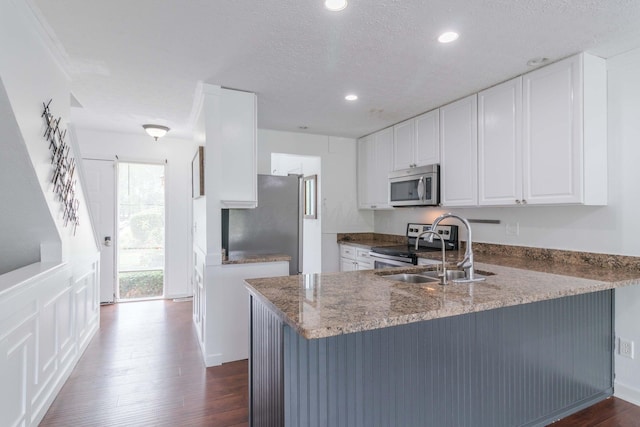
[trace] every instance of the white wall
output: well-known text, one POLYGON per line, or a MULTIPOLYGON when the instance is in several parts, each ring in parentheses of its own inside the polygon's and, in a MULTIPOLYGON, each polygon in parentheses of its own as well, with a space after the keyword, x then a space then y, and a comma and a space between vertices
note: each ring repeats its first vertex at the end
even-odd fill
POLYGON ((38 22, 25 2, 21 0, 0 0, 0 75, 32 164, 51 216, 55 222, 59 237, 58 242, 42 242, 48 246, 57 246, 62 249, 53 249, 50 261, 54 261, 56 257, 69 260, 89 254, 93 255, 97 251, 92 230, 88 221, 88 211, 81 185, 77 187, 76 192, 80 201, 79 215, 81 223, 74 237, 72 226, 64 227, 61 205, 53 191, 49 182, 51 171, 49 145, 43 137, 43 120, 41 116, 44 102, 52 101, 50 108, 54 117, 62 117, 61 125, 64 129, 70 120, 70 82, 68 76, 58 63, 45 43, 38 22))
MULTIPOLYGON (((82 186, 78 183, 76 194, 80 203, 79 214, 80 224, 74 237, 72 227, 64 227, 61 205, 50 187, 51 169, 49 147, 43 136, 42 103, 52 99, 51 110, 55 117, 61 117, 63 129, 70 120, 70 83, 67 75, 48 46, 39 23, 24 0, 0 0, 0 78, 5 89, 11 112, 19 129, 20 142, 27 149, 22 161, 25 174, 35 175, 35 183, 27 190, 40 192, 45 204, 40 204, 41 214, 55 231, 42 232, 30 224, 21 224, 24 233, 34 233, 41 241, 41 262, 4 274, 0 279, 0 320, 2 338, 0 342, 0 394, 3 398, 0 407, 0 425, 35 425, 39 423, 99 326, 98 280, 99 258, 82 186)), ((17 192, 25 189, 12 187, 13 182, 3 182, 17 192)))
MULTIPOLYGON (((640 79, 640 48, 608 60, 608 168, 609 204, 604 207, 534 207, 530 206, 503 208, 457 209, 451 210, 468 218, 498 219, 503 222, 499 225, 473 224, 474 240, 485 242, 636 256, 640 256, 640 198, 638 194, 640 147, 640 79), (519 225, 519 236, 506 235, 506 226, 519 225)), ((616 335, 635 341, 636 349, 640 350, 640 286, 616 290, 616 335)), ((375 232, 403 234, 408 221, 430 222, 444 210, 420 208, 413 208, 375 213, 375 232)), ((616 394, 640 404, 640 354, 633 360, 616 356, 616 394)))
MULTIPOLYGON (((314 156, 302 156, 278 153, 272 153, 271 170, 271 174, 285 176, 289 174, 296 174, 306 176, 317 175, 317 200, 322 200, 322 189, 321 158, 314 156)), ((322 228, 321 226, 322 214, 321 204, 317 208, 317 218, 313 219, 307 218, 303 218, 303 245, 302 272, 306 274, 318 273, 322 271, 322 228)))
POLYGON ((166 163, 165 194, 166 207, 165 230, 165 297, 170 298, 191 295, 191 257, 192 249, 191 226, 191 161, 196 151, 196 145, 193 141, 171 138, 170 134, 156 142, 140 128, 140 135, 113 133, 83 129, 75 129, 82 157, 98 159, 114 159, 117 155, 120 161, 133 161, 166 163))
POLYGON ((339 271, 339 250, 336 241, 336 234, 342 232, 364 232, 373 230, 373 216, 371 212, 358 210, 356 194, 356 144, 355 139, 258 129, 258 174, 271 174, 271 153, 284 153, 305 156, 316 156, 321 158, 321 174, 322 198, 318 201, 322 212, 321 224, 322 230, 322 272, 339 271))
POLYGON ((11 185, 0 185, 0 235, 7 244, 0 245, 0 275, 41 260, 41 242, 55 243, 59 248, 61 243, 55 224, 49 210, 37 176, 31 162, 23 139, 1 79, 0 80, 0 139, 3 151, 0 157, 0 183, 11 185))

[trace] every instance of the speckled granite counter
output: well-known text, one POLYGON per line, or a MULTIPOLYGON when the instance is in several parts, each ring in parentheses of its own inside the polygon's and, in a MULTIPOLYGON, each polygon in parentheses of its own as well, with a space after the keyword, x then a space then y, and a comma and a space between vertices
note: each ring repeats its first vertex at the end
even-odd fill
MULTIPOLYGON (((605 290, 640 283, 640 272, 630 269, 614 269, 566 263, 551 263, 547 261, 479 253, 476 257, 476 271, 493 273, 485 281, 471 284, 452 284, 445 286, 434 284, 415 285, 389 280, 380 275, 384 270, 321 274, 246 280, 249 291, 263 302, 303 337, 309 339, 320 338, 470 313, 605 290)), ((426 267, 412 267, 404 269, 393 269, 393 273, 426 271, 426 267)), ((448 261, 454 261, 459 257, 459 253, 448 253, 448 261)), ((423 256, 437 259, 438 253, 423 256)))
POLYGON ((291 256, 284 254, 259 254, 243 251, 231 251, 228 256, 228 259, 222 262, 223 265, 236 264, 261 263, 270 262, 291 261, 291 256))

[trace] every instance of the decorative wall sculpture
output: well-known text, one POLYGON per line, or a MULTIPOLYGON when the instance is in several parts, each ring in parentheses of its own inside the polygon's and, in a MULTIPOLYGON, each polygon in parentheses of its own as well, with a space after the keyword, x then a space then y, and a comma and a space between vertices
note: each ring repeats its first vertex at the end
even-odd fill
POLYGON ((75 235, 79 220, 78 215, 79 201, 76 197, 76 185, 77 181, 75 177, 76 161, 70 153, 70 146, 65 142, 66 130, 60 130, 61 117, 55 119, 49 108, 52 100, 47 103, 43 103, 43 115, 45 127, 44 139, 49 143, 49 147, 51 154, 52 173, 51 182, 53 186, 53 190, 62 205, 64 226, 71 225, 73 228, 73 234, 75 235))

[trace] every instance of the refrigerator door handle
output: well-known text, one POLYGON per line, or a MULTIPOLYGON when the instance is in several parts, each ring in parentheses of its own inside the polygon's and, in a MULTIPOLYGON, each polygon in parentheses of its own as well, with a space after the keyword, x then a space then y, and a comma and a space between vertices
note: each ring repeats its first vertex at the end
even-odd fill
POLYGON ((298 249, 297 270, 298 274, 302 274, 303 258, 303 248, 304 214, 304 176, 299 174, 298 179, 299 188, 298 219, 298 249))

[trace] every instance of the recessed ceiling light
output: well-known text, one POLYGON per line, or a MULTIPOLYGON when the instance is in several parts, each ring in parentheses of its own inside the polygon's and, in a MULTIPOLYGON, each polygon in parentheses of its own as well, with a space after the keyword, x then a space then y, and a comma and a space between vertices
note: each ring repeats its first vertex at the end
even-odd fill
POLYGON ((449 43, 454 41, 458 39, 459 38, 459 34, 458 33, 449 31, 449 32, 442 33, 438 38, 439 43, 449 43))
POLYGON ((345 96, 345 100, 350 101, 354 101, 358 99, 358 96, 354 94, 349 94, 345 96))
POLYGON ((550 61, 549 58, 543 57, 538 57, 536 58, 530 59, 527 63, 528 66, 537 66, 545 64, 550 61))
POLYGON ((344 10, 347 6, 348 5, 347 0, 325 0, 325 8, 331 11, 339 11, 344 10))

